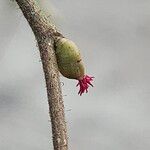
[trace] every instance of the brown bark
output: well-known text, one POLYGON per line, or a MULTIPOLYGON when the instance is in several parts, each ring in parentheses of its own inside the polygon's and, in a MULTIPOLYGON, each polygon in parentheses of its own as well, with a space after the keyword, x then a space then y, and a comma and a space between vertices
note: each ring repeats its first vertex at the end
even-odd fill
POLYGON ((60 36, 62 36, 50 22, 48 18, 40 9, 36 4, 35 0, 16 0, 19 6, 33 31, 38 43, 41 59, 43 65, 43 69, 45 77, 48 99, 49 108, 49 112, 51 120, 52 128, 52 132, 53 140, 54 150, 67 150, 68 148, 67 132, 64 111, 64 106, 63 102, 61 89, 60 85, 59 74, 54 48, 54 41, 55 37, 60 36))

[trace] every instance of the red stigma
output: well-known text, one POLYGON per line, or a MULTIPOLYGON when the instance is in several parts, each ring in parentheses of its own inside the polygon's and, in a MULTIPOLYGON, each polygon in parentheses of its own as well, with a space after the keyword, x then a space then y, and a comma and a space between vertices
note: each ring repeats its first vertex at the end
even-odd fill
POLYGON ((75 86, 80 86, 80 89, 78 93, 80 96, 86 91, 87 94, 89 86, 90 85, 93 87, 92 83, 91 85, 91 80, 92 82, 94 77, 91 77, 87 75, 86 75, 81 79, 77 81, 79 81, 77 85, 75 86))

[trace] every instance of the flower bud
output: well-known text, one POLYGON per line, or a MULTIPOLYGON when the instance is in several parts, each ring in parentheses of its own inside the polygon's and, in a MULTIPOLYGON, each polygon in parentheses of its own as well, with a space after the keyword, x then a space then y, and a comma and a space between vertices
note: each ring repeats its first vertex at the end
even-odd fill
POLYGON ((85 91, 88 92, 87 88, 88 90, 89 85, 94 86, 91 83, 91 82, 93 79, 93 77, 88 77, 90 76, 85 75, 85 70, 80 53, 80 51, 76 45, 75 43, 70 40, 66 38, 58 38, 55 42, 55 50, 58 66, 59 70, 63 76, 64 76, 70 79, 77 79, 79 81, 77 85, 77 86, 80 85, 80 89, 78 94, 82 95, 85 91))
POLYGON ((84 67, 81 57, 80 52, 78 48, 75 44, 75 43, 68 39, 64 38, 60 38, 56 43, 56 56, 59 69, 62 75, 70 79, 79 79, 83 77, 84 75, 85 70, 84 67))

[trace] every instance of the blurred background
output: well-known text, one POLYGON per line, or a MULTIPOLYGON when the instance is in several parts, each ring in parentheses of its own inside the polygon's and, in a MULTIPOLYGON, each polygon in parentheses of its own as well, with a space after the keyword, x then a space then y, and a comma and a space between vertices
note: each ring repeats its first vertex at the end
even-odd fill
MULTIPOLYGON (((150 150, 150 61, 150 1, 148 0, 67 0, 43 0, 41 4, 47 12, 52 14, 52 19, 65 36, 73 40, 80 47, 82 55, 86 65, 87 74, 94 76, 94 88, 89 88, 89 93, 78 97, 76 85, 77 81, 73 80, 69 80, 61 77, 61 81, 65 84, 62 87, 64 97, 65 109, 69 138, 69 144, 70 150, 150 150)), ((17 6, 11 0, 0 0, 0 7, 0 79, 0 150, 45 150, 52 149, 51 132, 51 128, 48 113, 48 108, 46 92, 43 73, 36 41, 29 26, 17 6)))

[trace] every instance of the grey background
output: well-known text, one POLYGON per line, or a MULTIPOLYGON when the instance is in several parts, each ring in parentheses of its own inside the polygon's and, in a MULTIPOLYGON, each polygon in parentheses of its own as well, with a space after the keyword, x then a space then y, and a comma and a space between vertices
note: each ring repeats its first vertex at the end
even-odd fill
MULTIPOLYGON (((66 0, 51 0, 51 8, 46 4, 54 15, 54 19, 59 29, 69 38, 76 42, 80 48, 86 65, 87 74, 94 76, 94 88, 89 88, 89 93, 82 96, 77 95, 78 90, 75 86, 77 82, 74 80, 69 80, 61 77, 61 81, 64 82, 63 90, 69 138, 69 146, 71 150, 150 150, 150 82, 150 55, 150 1, 146 0, 66 0)), ((23 17, 18 7, 8 0, 0 0, 0 70, 0 150, 45 150, 52 149, 51 134, 51 128, 48 113, 48 107, 44 79, 38 50, 36 46, 36 41, 26 21, 23 17)))

